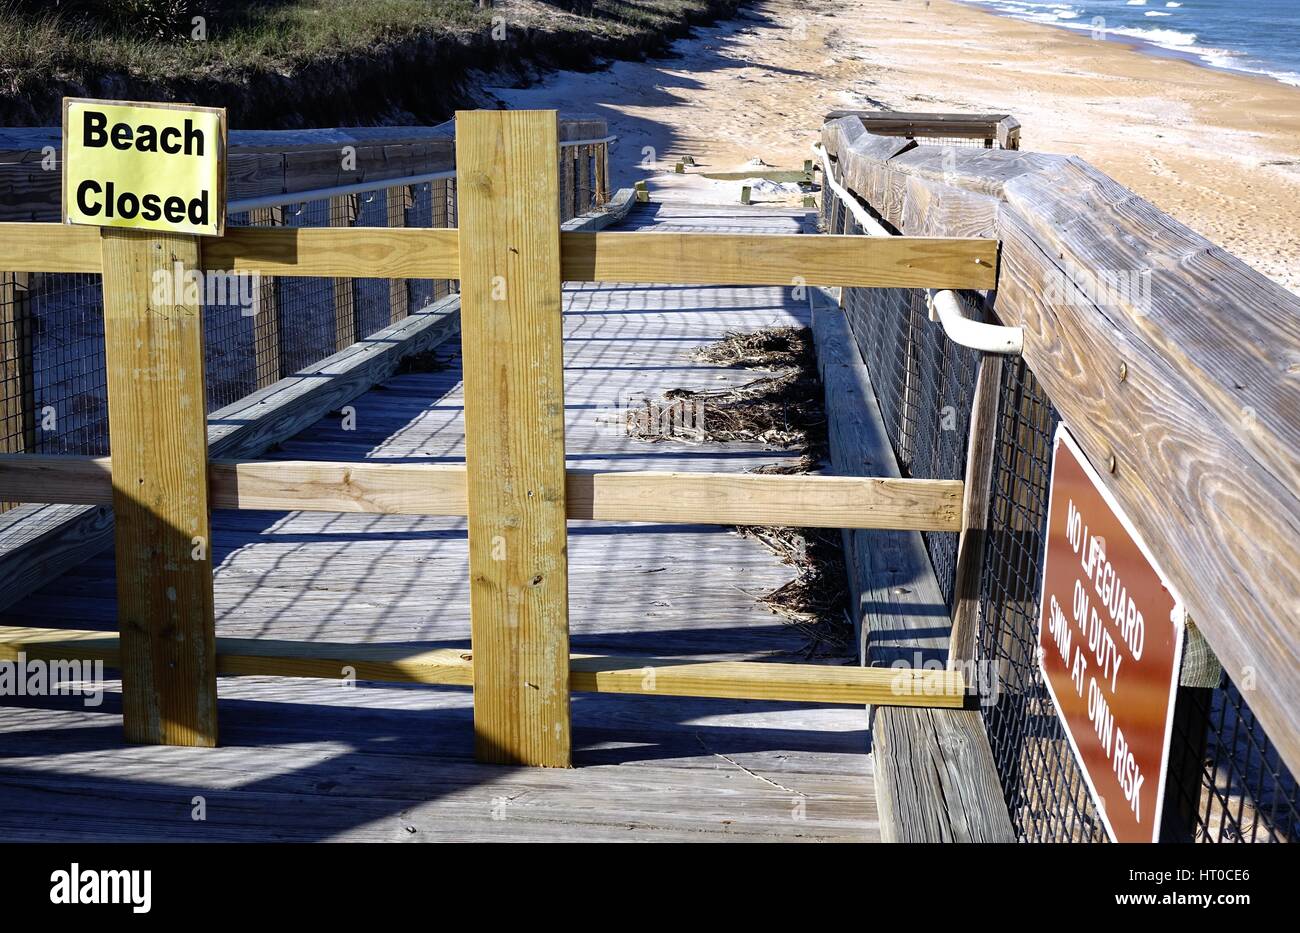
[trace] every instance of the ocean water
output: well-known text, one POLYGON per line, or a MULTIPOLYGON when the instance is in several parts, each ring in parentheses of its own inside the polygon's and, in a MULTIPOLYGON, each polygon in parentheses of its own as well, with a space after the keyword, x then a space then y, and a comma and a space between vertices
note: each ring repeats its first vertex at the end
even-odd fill
POLYGON ((1300 87, 1300 0, 1077 0, 1056 2, 1020 0, 965 0, 1013 17, 1118 39, 1134 40, 1157 49, 1168 50, 1218 68, 1271 77, 1288 84, 1300 87))

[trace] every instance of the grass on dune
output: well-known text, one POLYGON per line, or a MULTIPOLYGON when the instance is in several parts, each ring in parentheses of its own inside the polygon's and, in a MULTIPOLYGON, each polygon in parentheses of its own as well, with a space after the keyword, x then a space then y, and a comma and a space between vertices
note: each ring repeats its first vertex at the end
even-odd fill
POLYGON ((509 0, 490 9, 479 9, 473 0, 287 0, 263 3, 157 0, 90 0, 91 10, 57 4, 0 0, 0 84, 17 91, 27 81, 62 77, 76 79, 87 73, 121 72, 139 77, 170 79, 254 70, 291 73, 296 66, 344 56, 377 52, 388 44, 421 37, 490 32, 494 17, 501 17, 506 30, 540 27, 550 31, 615 35, 654 29, 706 8, 706 0, 596 0, 592 2, 542 3, 535 0, 509 0), (122 9, 135 3, 166 7, 166 13, 153 17, 122 9), (206 39, 192 38, 195 16, 203 16, 206 39))

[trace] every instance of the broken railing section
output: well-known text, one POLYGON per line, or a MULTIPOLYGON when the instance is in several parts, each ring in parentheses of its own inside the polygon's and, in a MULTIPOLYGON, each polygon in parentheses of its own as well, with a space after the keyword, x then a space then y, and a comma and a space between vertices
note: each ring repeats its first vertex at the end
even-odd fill
MULTIPOLYGON (((154 741, 212 744, 216 740, 214 675, 233 668, 214 637, 205 501, 216 507, 327 507, 333 510, 468 515, 470 531, 474 702, 478 755, 491 761, 560 766, 570 764, 568 691, 631 683, 630 670, 652 670, 654 684, 675 684, 688 695, 777 697, 810 701, 957 706, 967 700, 961 674, 906 673, 765 664, 569 659, 565 522, 576 515, 618 520, 686 520, 696 522, 958 529, 962 484, 832 477, 565 472, 559 286, 565 281, 990 289, 997 285, 997 242, 978 238, 894 238, 561 232, 554 112, 467 112, 458 117, 459 230, 231 228, 225 237, 180 243, 197 267, 286 276, 460 279, 466 365, 467 469, 391 464, 209 464, 202 444, 203 406, 190 406, 181 418, 121 380, 112 447, 132 452, 125 462, 17 457, 0 462, 0 499, 66 497, 69 501, 102 500, 111 487, 113 502, 165 534, 175 547, 188 540, 195 566, 164 575, 148 572, 150 557, 126 553, 143 542, 120 532, 122 584, 137 588, 131 615, 122 617, 121 655, 128 735, 154 741), (188 595, 185 644, 178 647, 169 587, 180 584, 188 595), (158 460, 148 500, 127 493, 151 456, 158 460), (174 437, 168 449, 133 448, 142 438, 174 437), (203 660, 182 668, 175 652, 203 660), (161 669, 187 671, 184 684, 161 669)), ((185 307, 156 308, 124 286, 111 291, 112 309, 138 339, 108 342, 109 369, 128 373, 137 357, 148 356, 168 374, 194 354, 195 330, 185 307), (140 329, 133 323, 147 311, 176 321, 164 328, 140 329)), ((48 224, 0 224, 0 264, 9 269, 99 272, 106 266, 99 231, 48 224)), ((294 657, 317 648, 255 643, 262 671, 294 673, 294 657)), ((122 268, 144 268, 149 238, 109 240, 122 268)), ((342 657, 361 657, 375 649, 346 645, 342 657)))

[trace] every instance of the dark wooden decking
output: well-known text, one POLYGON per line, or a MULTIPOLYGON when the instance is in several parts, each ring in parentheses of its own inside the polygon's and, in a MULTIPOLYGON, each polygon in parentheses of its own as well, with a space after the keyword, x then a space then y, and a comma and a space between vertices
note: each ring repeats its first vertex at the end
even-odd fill
MULTIPOLYGON (((0 698, 0 839, 227 840, 872 840, 878 837, 864 710, 775 703, 575 694, 573 700, 574 770, 517 769, 480 765, 472 759, 472 699, 469 690, 263 678, 221 678, 221 748, 207 750, 123 745, 117 686, 110 680, 102 706, 89 708, 77 697, 0 698), (205 798, 206 821, 191 819, 196 797, 205 798)), ((217 627, 219 635, 469 647, 466 523, 455 519, 221 511, 213 518, 217 627)), ((649 443, 624 435, 619 403, 679 386, 714 387, 748 381, 755 374, 696 363, 690 351, 731 331, 808 322, 808 308, 782 289, 590 285, 565 290, 567 456, 572 467, 743 471, 781 456, 758 447, 649 443)), ((793 573, 759 544, 716 527, 629 525, 576 522, 570 525, 571 631, 574 652, 631 656, 798 659, 804 639, 754 598, 788 581, 793 573)), ((461 461, 464 441, 458 351, 454 343, 443 346, 440 371, 395 376, 354 402, 356 430, 344 431, 340 417, 326 418, 267 456, 292 459, 461 461)), ((0 616, 2 624, 114 629, 114 562, 108 553, 81 565, 0 616)), ((800 212, 668 203, 645 205, 623 228, 796 233, 812 221, 800 212)))

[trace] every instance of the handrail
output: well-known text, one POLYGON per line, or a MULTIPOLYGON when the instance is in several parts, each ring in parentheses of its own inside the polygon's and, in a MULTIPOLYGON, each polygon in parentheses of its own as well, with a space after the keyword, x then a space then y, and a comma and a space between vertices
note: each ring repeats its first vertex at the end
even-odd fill
MULTIPOLYGON (((960 300, 952 290, 933 291, 926 288, 927 304, 937 316, 948 338, 961 346, 987 353, 1018 356, 1023 353, 1023 327, 994 325, 967 318, 962 311, 960 300)), ((871 236, 891 236, 890 232, 863 208, 852 193, 838 183, 831 168, 828 155, 822 146, 815 144, 811 147, 819 155, 826 184, 848 209, 865 234, 871 236)))
MULTIPOLYGON (((386 189, 392 187, 413 185, 455 178, 455 169, 409 176, 378 179, 351 184, 266 195, 228 201, 227 212, 231 214, 325 199, 386 189)), ((616 134, 600 138, 559 142, 560 148, 611 143, 617 139, 616 134)))
POLYGON ((617 135, 611 135, 601 138, 566 141, 560 141, 559 146, 562 148, 586 145, 595 145, 612 143, 618 139, 617 135))
POLYGON ((334 197, 387 189, 391 187, 414 185, 456 177, 455 169, 411 176, 377 179, 353 184, 281 193, 228 201, 227 213, 239 213, 255 210, 311 201, 324 200, 334 197))

